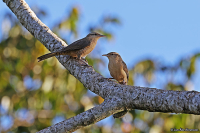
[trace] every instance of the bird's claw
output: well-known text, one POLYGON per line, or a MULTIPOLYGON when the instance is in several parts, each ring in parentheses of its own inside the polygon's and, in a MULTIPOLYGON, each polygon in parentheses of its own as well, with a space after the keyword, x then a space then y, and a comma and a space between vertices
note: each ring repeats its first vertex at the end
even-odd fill
POLYGON ((88 64, 87 60, 83 58, 84 59, 79 59, 85 64, 81 66, 84 66, 90 67, 94 68, 88 64))
POLYGON ((128 83, 123 80, 122 84, 124 85, 128 85, 126 84, 128 83))
POLYGON ((81 57, 81 59, 88 63, 88 62, 85 58, 81 57))

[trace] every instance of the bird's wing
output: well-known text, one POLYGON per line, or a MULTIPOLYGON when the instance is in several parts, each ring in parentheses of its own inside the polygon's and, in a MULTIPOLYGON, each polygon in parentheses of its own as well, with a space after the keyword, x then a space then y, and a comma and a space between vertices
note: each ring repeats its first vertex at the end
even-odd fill
POLYGON ((66 47, 62 48, 64 49, 61 49, 60 53, 62 51, 73 51, 83 49, 88 46, 90 45, 90 41, 87 39, 83 38, 83 39, 78 40, 74 42, 66 47))
POLYGON ((123 60, 122 59, 123 69, 125 72, 127 76, 127 79, 129 79, 129 74, 127 66, 123 60))

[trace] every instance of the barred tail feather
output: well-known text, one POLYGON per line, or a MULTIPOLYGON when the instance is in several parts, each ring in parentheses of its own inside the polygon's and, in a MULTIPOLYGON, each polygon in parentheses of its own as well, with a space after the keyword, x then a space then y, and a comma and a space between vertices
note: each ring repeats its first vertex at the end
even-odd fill
POLYGON ((52 53, 49 53, 41 56, 36 59, 38 59, 38 63, 39 62, 46 59, 51 57, 54 56, 58 55, 58 53, 56 52, 52 53))

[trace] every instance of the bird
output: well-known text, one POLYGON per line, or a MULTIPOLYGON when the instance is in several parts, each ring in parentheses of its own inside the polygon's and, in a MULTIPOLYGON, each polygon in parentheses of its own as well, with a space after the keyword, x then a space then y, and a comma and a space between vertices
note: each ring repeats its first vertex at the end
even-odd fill
MULTIPOLYGON (((110 53, 102 55, 103 56, 104 56, 108 57, 109 61, 108 68, 111 76, 119 82, 120 84, 127 85, 127 84, 129 77, 128 69, 126 63, 124 62, 119 54, 115 52, 110 52, 110 53)), ((108 78, 111 79, 113 78, 108 78)))
MULTIPOLYGON (((127 85, 129 77, 129 74, 127 66, 125 62, 124 62, 119 54, 115 52, 110 52, 110 53, 102 55, 103 56, 104 56, 108 57, 109 61, 108 68, 110 73, 113 78, 111 78, 108 79, 116 79, 120 84, 127 85)), ((116 113, 112 116, 115 118, 122 118, 128 111, 129 110, 125 109, 123 111, 116 113)))
POLYGON ((82 60, 80 59, 86 60, 82 57, 85 57, 94 49, 99 38, 104 37, 105 37, 105 35, 101 35, 101 34, 94 32, 89 33, 86 37, 85 37, 81 39, 74 42, 66 47, 62 48, 61 50, 54 52, 43 55, 37 58, 39 62, 48 58, 59 55, 70 55, 68 56, 78 59, 82 60))

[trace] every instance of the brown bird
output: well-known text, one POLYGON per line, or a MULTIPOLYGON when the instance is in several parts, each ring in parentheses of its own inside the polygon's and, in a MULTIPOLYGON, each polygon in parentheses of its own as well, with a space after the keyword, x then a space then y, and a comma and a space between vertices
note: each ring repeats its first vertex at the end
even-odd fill
POLYGON ((110 72, 111 76, 115 79, 121 84, 127 85, 128 80, 129 76, 127 65, 125 63, 122 59, 120 55, 118 53, 114 52, 110 52, 110 53, 102 55, 103 56, 104 56, 108 57, 109 61, 108 67, 110 72))
POLYGON ((48 58, 53 57, 51 56, 64 55, 68 55, 72 57, 74 57, 78 59, 84 59, 83 57, 87 56, 95 47, 97 42, 100 37, 105 37, 105 35, 102 35, 98 33, 92 32, 93 33, 89 33, 86 37, 76 41, 66 47, 65 47, 62 49, 56 52, 46 54, 41 56, 37 58, 39 62, 48 58))
MULTIPOLYGON (((110 72, 111 76, 115 79, 121 84, 127 85, 128 79, 129 79, 129 75, 127 66, 118 53, 114 52, 110 52, 110 53, 102 55, 103 56, 104 56, 108 57, 109 61, 108 67, 110 72)), ((125 110, 117 113, 112 116, 115 118, 122 118, 128 111, 126 108, 125 110)), ((110 77, 109 79, 111 79, 110 77)))

